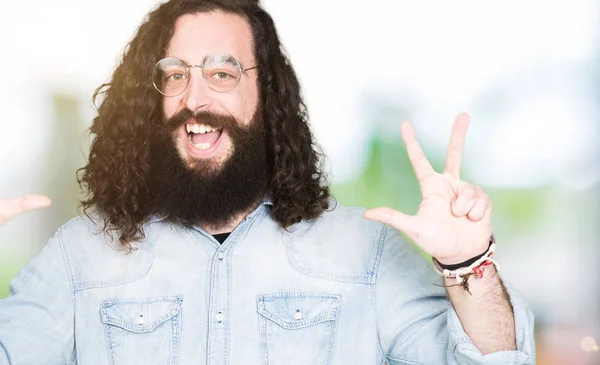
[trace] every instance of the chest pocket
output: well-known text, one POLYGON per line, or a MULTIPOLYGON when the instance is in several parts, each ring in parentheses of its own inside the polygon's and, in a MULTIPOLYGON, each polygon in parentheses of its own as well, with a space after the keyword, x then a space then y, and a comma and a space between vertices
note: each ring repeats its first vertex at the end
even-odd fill
POLYGON ((330 294, 294 293, 276 293, 257 296, 257 308, 259 315, 262 365, 293 365, 298 364, 327 365, 331 363, 336 334, 338 312, 340 301, 340 295, 330 294))
POLYGON ((133 364, 156 364, 173 365, 178 364, 179 359, 182 297, 160 297, 137 300, 123 299, 106 301, 102 302, 101 315, 110 359, 112 365, 133 364))

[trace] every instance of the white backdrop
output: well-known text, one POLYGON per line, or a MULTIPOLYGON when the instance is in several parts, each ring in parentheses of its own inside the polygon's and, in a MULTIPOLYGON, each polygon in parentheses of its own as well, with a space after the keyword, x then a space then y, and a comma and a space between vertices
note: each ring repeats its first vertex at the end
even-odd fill
MULTIPOLYGON (((540 318, 549 323, 565 323, 588 328, 600 328, 597 233, 600 216, 597 206, 600 182, 600 27, 600 6, 596 0, 548 1, 543 0, 488 2, 473 0, 445 1, 372 0, 367 3, 348 0, 264 0, 265 7, 272 13, 284 43, 301 80, 317 139, 326 150, 333 183, 345 182, 359 175, 369 157, 368 148, 375 130, 383 128, 389 138, 400 140, 399 123, 407 118, 414 122, 426 153, 439 157, 444 154, 454 116, 461 111, 470 112, 472 119, 463 166, 475 182, 487 188, 546 188, 550 191, 541 223, 516 239, 505 252, 505 276, 526 294, 540 318), (374 102, 398 111, 385 126, 375 124, 371 114, 374 102)), ((58 166, 48 164, 48 151, 64 142, 55 132, 58 122, 54 94, 73 95, 78 101, 80 118, 89 124, 94 114, 90 101, 94 88, 108 80, 125 46, 148 11, 159 3, 153 0, 122 1, 34 0, 0 3, 0 81, 0 196, 10 197, 32 192, 44 193, 52 188, 42 177, 58 166)), ((0 258, 9 256, 22 263, 47 240, 53 210, 21 216, 0 230, 0 258)), ((74 171, 51 184, 73 182, 74 171)), ((80 149, 68 153, 84 156, 85 140, 81 137, 80 149)))

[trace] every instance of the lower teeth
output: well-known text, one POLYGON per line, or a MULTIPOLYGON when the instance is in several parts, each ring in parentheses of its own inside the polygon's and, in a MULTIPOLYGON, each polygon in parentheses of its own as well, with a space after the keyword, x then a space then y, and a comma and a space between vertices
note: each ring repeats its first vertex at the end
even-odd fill
POLYGON ((194 147, 199 148, 197 149, 205 150, 210 148, 211 146, 211 144, 209 143, 202 143, 198 144, 194 144, 194 147))
POLYGON ((193 141, 193 133, 188 133, 188 139, 191 145, 198 149, 202 150, 206 150, 212 147, 212 144, 210 143, 203 143, 195 144, 193 141))

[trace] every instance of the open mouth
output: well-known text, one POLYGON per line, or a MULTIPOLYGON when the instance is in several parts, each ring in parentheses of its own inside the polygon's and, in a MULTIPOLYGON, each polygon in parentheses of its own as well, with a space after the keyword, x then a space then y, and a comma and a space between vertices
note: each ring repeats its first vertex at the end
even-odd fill
POLYGON ((191 123, 186 123, 185 127, 186 129, 188 140, 192 146, 199 150, 204 151, 209 149, 216 144, 221 136, 222 132, 222 128, 217 128, 203 124, 191 123))

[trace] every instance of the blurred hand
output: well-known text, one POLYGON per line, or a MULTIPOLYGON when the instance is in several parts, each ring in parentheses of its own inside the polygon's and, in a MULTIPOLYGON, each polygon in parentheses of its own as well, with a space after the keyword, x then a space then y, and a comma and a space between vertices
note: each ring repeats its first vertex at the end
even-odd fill
POLYGON ((39 195, 27 195, 22 197, 13 199, 4 199, 0 198, 0 227, 9 220, 15 216, 24 212, 40 208, 48 207, 51 203, 51 201, 48 197, 39 195))

